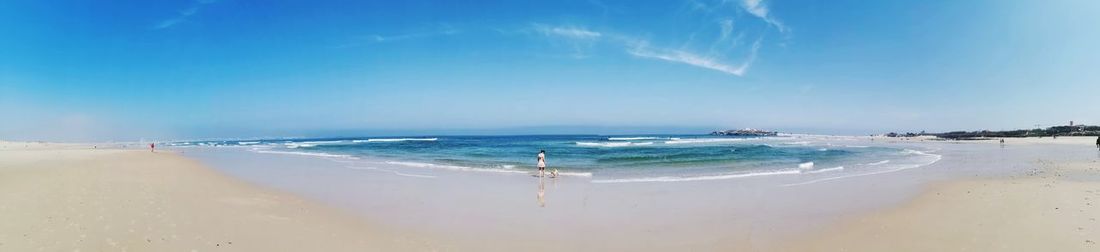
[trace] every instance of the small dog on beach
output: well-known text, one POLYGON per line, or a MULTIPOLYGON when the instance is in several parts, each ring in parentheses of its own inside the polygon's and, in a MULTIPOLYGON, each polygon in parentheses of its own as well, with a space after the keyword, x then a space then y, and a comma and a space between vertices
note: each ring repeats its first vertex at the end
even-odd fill
POLYGON ((550 174, 550 177, 554 178, 558 176, 558 171, 557 169, 553 169, 550 174))

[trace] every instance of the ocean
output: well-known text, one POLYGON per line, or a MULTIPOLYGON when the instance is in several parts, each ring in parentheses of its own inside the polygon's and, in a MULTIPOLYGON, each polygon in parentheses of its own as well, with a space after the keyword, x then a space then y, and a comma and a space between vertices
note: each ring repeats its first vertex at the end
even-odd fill
POLYGON ((540 150, 545 150, 548 169, 557 170, 564 176, 590 177, 593 183, 670 182, 731 179, 760 176, 798 175, 806 177, 801 184, 846 177, 883 173, 919 167, 938 161, 941 157, 933 150, 876 143, 855 137, 800 135, 785 135, 770 137, 741 137, 698 135, 629 135, 613 136, 591 135, 528 135, 524 136, 442 136, 329 138, 186 141, 168 143, 173 147, 209 147, 242 148, 259 153, 302 155, 351 160, 369 160, 399 166, 481 172, 530 173, 535 172, 536 156, 540 150))

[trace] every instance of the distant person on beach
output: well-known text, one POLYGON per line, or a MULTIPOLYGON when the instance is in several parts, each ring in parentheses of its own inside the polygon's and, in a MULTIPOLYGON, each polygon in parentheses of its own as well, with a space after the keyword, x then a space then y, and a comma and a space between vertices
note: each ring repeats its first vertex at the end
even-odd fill
POLYGON ((1100 137, 1098 137, 1096 143, 1097 148, 1100 149, 1100 137))
POLYGON ((546 165, 545 160, 545 150, 540 150, 539 154, 537 156, 537 165, 539 176, 543 176, 544 174, 546 165))
POLYGON ((155 143, 150 143, 150 150, 151 152, 155 152, 155 143))

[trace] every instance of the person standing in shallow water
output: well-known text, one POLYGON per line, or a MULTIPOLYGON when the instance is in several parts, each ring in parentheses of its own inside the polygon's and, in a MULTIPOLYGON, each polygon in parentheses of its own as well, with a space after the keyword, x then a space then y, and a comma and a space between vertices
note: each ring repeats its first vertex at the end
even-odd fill
POLYGON ((539 176, 543 176, 544 174, 545 169, 546 165, 545 160, 545 150, 540 150, 539 154, 537 156, 537 165, 539 176))

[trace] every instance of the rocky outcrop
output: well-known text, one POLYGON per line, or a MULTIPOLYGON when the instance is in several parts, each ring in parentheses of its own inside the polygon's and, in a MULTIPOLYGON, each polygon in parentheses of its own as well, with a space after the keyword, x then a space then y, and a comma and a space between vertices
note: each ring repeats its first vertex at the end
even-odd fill
POLYGON ((711 135, 728 136, 776 136, 778 132, 754 129, 748 128, 744 128, 746 129, 733 130, 715 131, 710 133, 711 135))

